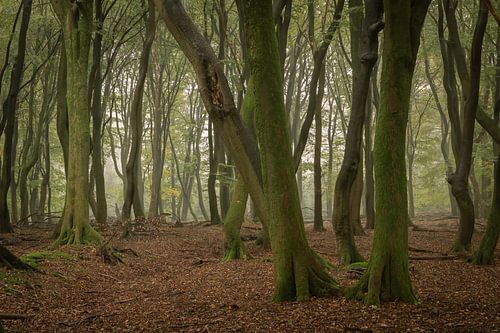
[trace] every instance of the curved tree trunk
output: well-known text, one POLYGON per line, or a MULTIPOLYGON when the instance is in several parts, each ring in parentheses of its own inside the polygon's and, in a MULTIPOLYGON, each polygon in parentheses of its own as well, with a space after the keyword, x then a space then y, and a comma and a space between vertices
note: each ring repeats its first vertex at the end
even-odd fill
POLYGON ((361 182, 361 189, 357 183, 357 191, 362 190, 362 168, 361 149, 367 97, 369 92, 371 74, 378 57, 378 32, 384 27, 381 20, 382 6, 379 0, 367 1, 364 28, 364 38, 359 58, 352 61, 358 61, 353 84, 353 94, 351 112, 346 139, 346 143, 343 162, 335 186, 334 205, 332 221, 335 232, 337 245, 337 255, 342 263, 347 264, 363 260, 356 247, 353 236, 353 222, 356 223, 353 211, 359 212, 360 198, 353 189, 356 179, 361 182))
POLYGON ((488 10, 484 2, 481 2, 478 19, 475 27, 471 50, 469 91, 467 93, 468 97, 466 101, 464 110, 462 135, 460 149, 460 156, 456 172, 450 176, 448 180, 452 187, 452 192, 458 204, 460 211, 460 221, 458 233, 452 248, 455 251, 466 251, 470 250, 471 241, 474 228, 474 221, 475 217, 474 206, 469 191, 468 184, 472 161, 472 156, 475 120, 478 106, 478 100, 480 80, 481 62, 482 45, 488 17, 488 10))
POLYGON ((134 214, 136 218, 145 216, 141 192, 139 187, 141 186, 140 167, 143 126, 142 106, 145 82, 147 74, 150 55, 154 39, 156 27, 156 16, 152 0, 148 0, 148 13, 145 22, 146 27, 145 38, 141 55, 138 79, 135 89, 132 104, 130 119, 131 136, 132 140, 126 167, 127 183, 122 211, 122 219, 130 219, 132 206, 134 210, 134 214))

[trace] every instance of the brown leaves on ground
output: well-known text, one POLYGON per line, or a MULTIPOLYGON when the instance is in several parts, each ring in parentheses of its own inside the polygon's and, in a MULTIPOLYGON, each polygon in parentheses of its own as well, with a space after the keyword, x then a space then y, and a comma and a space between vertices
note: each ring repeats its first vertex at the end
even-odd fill
MULTIPOLYGON (((473 266, 462 259, 448 260, 414 260, 411 264, 413 284, 420 301, 418 305, 387 303, 378 308, 367 307, 360 302, 339 297, 278 304, 271 301, 273 281, 271 253, 256 247, 251 240, 245 243, 255 259, 244 261, 221 262, 223 233, 220 226, 187 226, 182 228, 156 227, 137 232, 131 239, 111 241, 116 249, 130 249, 137 253, 138 257, 126 252, 122 253, 124 264, 107 265, 97 256, 94 247, 61 248, 79 260, 47 260, 39 265, 46 274, 12 273, 16 278, 0 280, 0 313, 28 314, 28 320, 3 320, 5 332, 404 332, 500 332, 500 265, 485 267, 473 266)), ((452 241, 454 221, 420 222, 426 231, 410 231, 411 256, 441 256, 446 253, 452 241), (414 249, 425 249, 423 254, 414 249)), ((47 248, 50 244, 48 231, 42 234, 39 230, 23 230, 12 238, 23 238, 27 241, 13 241, 9 248, 19 255, 47 248)), ((330 228, 326 233, 314 233, 308 224, 308 236, 314 249, 335 263, 334 238, 330 228)), ((368 256, 370 248, 371 231, 365 236, 355 238, 363 255, 368 256)), ((355 283, 354 276, 343 271, 331 272, 344 285, 355 283)), ((253 239, 258 232, 255 224, 245 224, 242 230, 243 239, 253 239)), ((475 236, 474 245, 478 244, 479 236, 475 236)))

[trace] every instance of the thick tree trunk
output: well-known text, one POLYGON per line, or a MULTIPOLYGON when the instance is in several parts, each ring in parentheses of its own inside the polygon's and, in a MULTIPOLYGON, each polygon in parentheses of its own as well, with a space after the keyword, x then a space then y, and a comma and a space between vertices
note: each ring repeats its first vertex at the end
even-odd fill
POLYGON ((295 170, 290 143, 290 139, 283 97, 283 89, 277 41, 275 37, 271 2, 266 0, 244 0, 245 32, 249 61, 250 78, 253 82, 253 92, 255 99, 255 117, 258 140, 261 148, 261 163, 263 178, 263 185, 269 217, 271 236, 271 246, 273 253, 275 272, 275 285, 274 300, 279 301, 296 299, 301 300, 314 296, 321 296, 339 293, 338 286, 325 270, 321 261, 307 243, 295 177, 295 170))
POLYGON ((377 119, 374 148, 375 161, 376 201, 376 223, 371 255, 367 270, 356 287, 349 291, 358 297, 363 297, 367 304, 378 305, 382 299, 403 301, 413 303, 417 301, 411 285, 408 258, 408 218, 405 155, 406 129, 410 100, 412 78, 419 46, 421 31, 430 0, 416 2, 408 0, 384 0, 385 19, 381 97, 380 109, 377 119))
POLYGON ((102 237, 92 228, 89 222, 88 192, 89 184, 89 172, 88 168, 90 148, 90 112, 88 102, 88 80, 87 82, 90 44, 93 25, 93 8, 91 0, 84 0, 77 3, 67 0, 51 0, 52 6, 62 25, 67 64, 67 96, 69 132, 68 141, 69 145, 65 208, 63 214, 60 234, 55 244, 72 244, 93 243, 102 241, 102 237))
POLYGON ((0 233, 8 233, 13 232, 7 201, 8 193, 11 181, 12 169, 12 159, 13 141, 16 118, 17 100, 22 80, 26 47, 26 38, 31 14, 32 0, 23 0, 21 23, 19 34, 16 61, 14 65, 10 79, 10 84, 8 94, 2 105, 3 112, 0 124, 0 134, 4 133, 5 135, 3 146, 3 154, 1 167, 0 184, 0 233))

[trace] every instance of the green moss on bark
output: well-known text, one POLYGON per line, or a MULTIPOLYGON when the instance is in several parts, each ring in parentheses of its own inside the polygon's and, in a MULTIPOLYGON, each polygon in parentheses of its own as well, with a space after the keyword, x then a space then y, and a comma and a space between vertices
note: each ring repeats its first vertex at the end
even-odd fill
POLYGON ((325 296, 340 293, 340 289, 336 282, 327 272, 317 256, 307 243, 295 175, 288 124, 284 106, 282 77, 272 15, 272 2, 265 0, 244 0, 245 23, 244 21, 249 61, 250 75, 254 83, 253 90, 255 101, 257 138, 261 149, 261 165, 263 181, 263 187, 268 213, 271 247, 273 253, 275 280, 275 289, 273 298, 275 301, 304 300, 312 296, 325 296))
POLYGON ((381 93, 380 111, 377 118, 374 148, 376 190, 375 194, 376 208, 376 222, 371 254, 367 270, 358 284, 347 291, 348 296, 363 299, 367 304, 378 305, 384 300, 395 300, 416 303, 417 299, 413 291, 409 274, 408 249, 408 223, 407 188, 405 154, 406 130, 412 80, 418 49, 421 29, 430 1, 413 2, 405 0, 384 0, 385 20, 381 93))
POLYGON ((493 265, 495 256, 494 255, 500 233, 500 154, 495 165, 494 184, 493 195, 491 209, 488 219, 486 231, 481 240, 480 246, 474 255, 472 262, 478 265, 493 265))

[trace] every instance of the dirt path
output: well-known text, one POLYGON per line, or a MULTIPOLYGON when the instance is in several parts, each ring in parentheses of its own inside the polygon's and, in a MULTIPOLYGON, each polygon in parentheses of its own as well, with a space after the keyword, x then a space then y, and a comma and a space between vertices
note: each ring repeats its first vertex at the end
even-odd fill
MULTIPOLYGON (((271 254, 247 242, 254 259, 246 261, 220 262, 222 254, 222 231, 220 227, 189 226, 181 228, 163 227, 140 233, 130 239, 112 243, 117 247, 134 249, 140 256, 124 255, 125 264, 111 266, 103 263, 92 248, 62 248, 72 257, 45 261, 39 266, 46 274, 28 275, 21 273, 7 273, 9 279, 0 279, 0 312, 26 313, 31 317, 25 321, 3 321, 6 332, 405 332, 500 332, 500 266, 478 267, 459 260, 414 260, 411 264, 413 284, 420 301, 418 305, 388 303, 377 309, 343 298, 313 299, 307 302, 276 304, 271 301, 273 283, 271 254)), ((422 225, 435 231, 410 232, 410 246, 414 248, 430 250, 435 253, 410 252, 412 256, 439 255, 446 252, 454 235, 448 230, 455 222, 439 221, 422 225)), ((20 237, 26 239, 8 247, 19 255, 47 248, 50 243, 45 232, 41 241, 37 241, 36 233, 23 230, 20 237)), ((307 225, 309 239, 315 249, 334 262, 334 241, 331 229, 324 233, 313 233, 307 225)), ((367 234, 356 239, 364 256, 369 253, 371 236, 367 234)), ((344 272, 331 271, 344 286, 356 281, 344 272)), ((243 236, 250 238, 256 235, 255 225, 246 225, 243 229, 243 236)))

